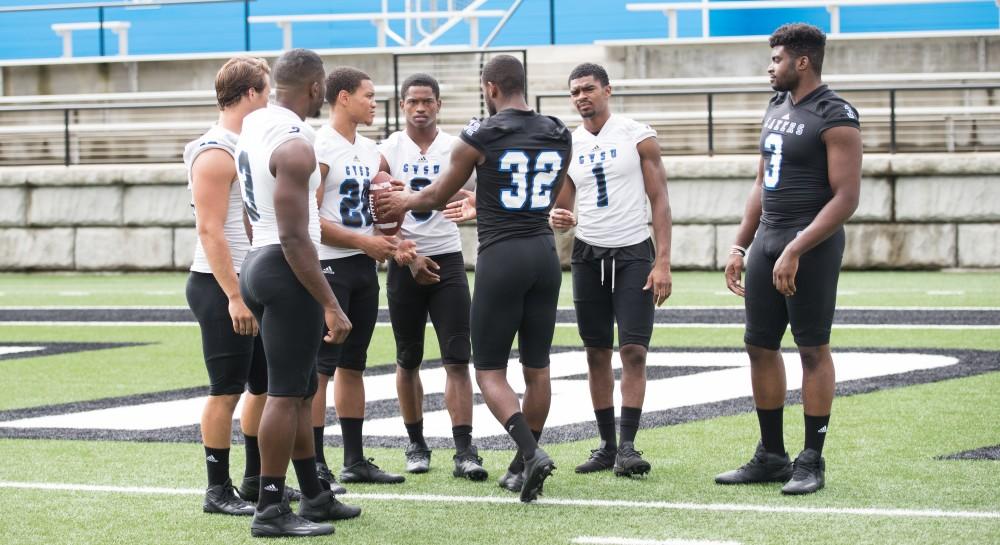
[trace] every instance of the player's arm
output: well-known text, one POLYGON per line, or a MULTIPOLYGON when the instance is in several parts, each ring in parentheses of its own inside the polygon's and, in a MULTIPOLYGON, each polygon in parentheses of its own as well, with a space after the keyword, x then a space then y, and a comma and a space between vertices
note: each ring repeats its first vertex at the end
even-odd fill
POLYGON ((746 249, 752 242, 760 221, 762 213, 762 204, 761 200, 763 179, 766 162, 762 155, 758 165, 756 178, 746 202, 744 214, 738 229, 736 237, 730 250, 729 257, 725 270, 725 278, 728 289, 737 295, 743 297, 745 293, 742 283, 742 274, 744 267, 744 260, 746 249))
POLYGON ((648 137, 637 145, 646 194, 651 206, 653 231, 656 249, 656 256, 653 268, 643 289, 652 290, 656 306, 660 306, 672 293, 672 278, 670 268, 672 220, 667 187, 667 176, 662 161, 659 144, 655 137, 648 137))
POLYGON ((563 183, 558 192, 553 208, 550 212, 549 219, 549 223, 552 228, 557 230, 564 231, 576 225, 577 221, 573 212, 576 195, 576 188, 575 183, 569 175, 566 175, 563 183))
POLYGON ((773 282, 778 291, 787 296, 795 295, 795 276, 797 271, 799 257, 825 240, 842 227, 853 214, 858 206, 860 191, 862 156, 862 143, 860 131, 857 127, 844 125, 830 128, 823 132, 821 137, 827 147, 828 177, 833 196, 820 211, 810 224, 803 230, 788 244, 775 264, 773 271, 773 282))
POLYGON ((229 197, 236 174, 236 168, 231 155, 222 149, 211 149, 198 154, 192 166, 192 193, 195 210, 198 236, 213 275, 228 299, 228 309, 235 333, 242 335, 257 335, 258 329, 256 321, 242 299, 237 276, 233 266, 230 248, 225 236, 224 227, 228 213, 229 197))
POLYGON ((449 165, 438 179, 420 191, 414 192, 403 192, 395 191, 383 193, 379 198, 378 206, 384 216, 391 217, 399 217, 411 210, 421 212, 431 211, 443 207, 453 195, 463 187, 471 175, 476 165, 485 159, 480 151, 460 139, 455 145, 452 151, 449 165))
MULTIPOLYGON (((336 223, 336 222, 320 217, 321 241, 324 245, 346 248, 360 249, 370 257, 380 262, 392 256, 396 249, 396 238, 379 235, 372 236, 359 234, 336 223)), ((317 206, 321 208, 325 192, 326 181, 329 168, 327 164, 320 162, 319 165, 321 178, 321 182, 317 190, 317 206)))
POLYGON ((329 332, 324 340, 336 344, 342 343, 351 329, 351 323, 343 312, 330 287, 320 270, 317 252, 309 233, 310 201, 308 197, 308 184, 316 164, 313 148, 308 142, 300 139, 293 139, 282 144, 272 152, 269 166, 276 179, 273 199, 280 243, 285 257, 296 278, 323 307, 326 322, 329 332))

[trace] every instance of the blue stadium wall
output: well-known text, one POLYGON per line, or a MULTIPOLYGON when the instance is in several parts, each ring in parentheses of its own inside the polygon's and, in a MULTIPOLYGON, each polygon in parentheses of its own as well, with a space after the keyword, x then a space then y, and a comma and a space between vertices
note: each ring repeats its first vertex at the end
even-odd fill
MULTIPOLYGON (((666 33, 666 18, 656 13, 633 13, 625 10, 626 0, 526 0, 494 41, 493 46, 515 46, 589 43, 599 39, 663 38, 666 33)), ((132 54, 189 53, 244 50, 243 1, 226 4, 119 8, 105 9, 104 19, 130 21, 129 48, 132 54)), ((908 6, 843 8, 841 12, 842 32, 998 29, 998 6, 990 0, 964 4, 932 4, 908 6)), ((52 23, 97 21, 97 9, 0 13, 0 59, 60 57, 62 41, 49 29, 52 23)), ((717 12, 711 15, 710 32, 712 36, 765 35, 781 24, 800 20, 828 29, 830 19, 824 8, 812 9, 756 10, 717 12)), ((375 46, 375 28, 368 22, 295 24, 294 46, 319 49, 375 46)), ((322 1, 316 0, 255 0, 250 3, 250 15, 380 11, 381 0, 322 1)), ((281 31, 273 24, 250 25, 250 46, 252 50, 275 50, 281 48, 281 31)), ((97 30, 74 32, 74 55, 81 56, 98 55, 100 42, 97 30)), ((679 15, 678 26, 681 37, 700 37, 700 12, 684 12, 679 15)), ((459 24, 436 43, 462 45, 469 41, 467 25, 459 24)), ((117 54, 117 41, 111 32, 104 32, 105 54, 117 54)), ((0 7, 54 3, 35 0, 0 0, 0 7)), ((507 8, 513 0, 490 0, 485 9, 507 8)), ((491 31, 497 20, 481 21, 480 40, 491 31)), ((403 0, 390 0, 391 10, 402 10, 403 0)), ((393 22, 393 29, 402 35, 403 22, 393 22)))

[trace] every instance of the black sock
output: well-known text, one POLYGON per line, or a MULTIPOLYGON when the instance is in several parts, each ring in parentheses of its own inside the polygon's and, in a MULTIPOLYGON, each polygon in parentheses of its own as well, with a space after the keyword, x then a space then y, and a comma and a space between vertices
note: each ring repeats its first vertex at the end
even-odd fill
MULTIPOLYGON (((507 469, 513 473, 519 473, 523 471, 524 467, 524 457, 521 450, 519 449, 515 452, 514 456, 507 469)), ((540 440, 543 431, 538 431, 532 430, 531 432, 537 444, 540 440)))
POLYGON ((318 427, 313 427, 315 455, 316 462, 326 464, 324 448, 324 426, 320 426, 318 427))
POLYGON ((363 418, 348 418, 344 417, 339 419, 342 432, 344 447, 344 463, 345 467, 355 464, 364 460, 363 445, 362 438, 363 418))
POLYGON ((615 425, 614 406, 602 409, 599 409, 594 411, 602 444, 600 447, 612 450, 616 448, 616 432, 615 425))
POLYGON ((813 416, 805 415, 805 448, 815 450, 822 455, 822 452, 827 432, 830 415, 820 416, 813 416))
POLYGON ((471 438, 472 429, 472 425, 462 425, 452 427, 453 435, 457 453, 461 453, 466 451, 471 447, 472 437, 471 438))
POLYGON ((317 474, 316 461, 316 457, 309 457, 292 461, 295 471, 300 489, 303 495, 307 498, 313 498, 320 494, 323 490, 317 474))
POLYGON ((258 442, 258 438, 255 436, 244 435, 245 445, 246 463, 245 468, 244 477, 255 477, 260 475, 260 454, 258 442))
POLYGON ((269 505, 282 503, 283 499, 285 483, 285 477, 270 477, 261 475, 259 495, 259 500, 257 504, 257 511, 259 512, 269 505))
POLYGON ((634 443, 635 438, 640 424, 642 409, 640 408, 627 407, 623 406, 621 412, 620 424, 621 432, 621 443, 630 442, 634 443))
POLYGON ((209 486, 225 484, 229 478, 229 459, 230 449, 214 449, 206 446, 204 447, 208 478, 208 482, 209 486))
POLYGON ((764 448, 767 452, 779 455, 785 455, 785 447, 783 441, 783 406, 776 409, 756 409, 761 433, 761 440, 764 448))
POLYGON ((426 449, 426 443, 423 434, 423 419, 419 420, 419 421, 409 424, 404 423, 411 443, 417 443, 426 449))
MULTIPOLYGON (((515 460, 529 458, 533 456, 537 446, 537 442, 522 413, 518 411, 508 419, 504 426, 508 433, 513 439, 518 447, 518 452, 519 456, 515 455, 515 460)), ((510 470, 514 471, 514 462, 512 462, 510 470)))

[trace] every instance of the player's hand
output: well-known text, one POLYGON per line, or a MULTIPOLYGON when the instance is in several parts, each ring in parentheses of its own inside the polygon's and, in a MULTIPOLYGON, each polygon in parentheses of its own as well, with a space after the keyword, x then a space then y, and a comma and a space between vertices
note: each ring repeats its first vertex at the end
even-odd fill
POLYGON ((228 310, 231 317, 235 333, 239 335, 251 335, 256 336, 258 333, 258 325, 255 318, 242 299, 239 295, 229 298, 228 310))
POLYGON ((661 306, 672 293, 672 277, 669 265, 655 265, 649 275, 643 290, 652 290, 654 297, 655 306, 661 306))
POLYGON ((406 188, 406 184, 403 182, 392 177, 389 182, 393 191, 404 191, 406 188))
POLYGON ((393 257, 397 264, 401 266, 409 266, 418 256, 415 242, 411 240, 401 240, 398 245, 395 253, 393 257))
POLYGON ((787 246, 775 263, 772 274, 773 283, 778 292, 789 297, 795 295, 796 290, 795 279, 799 263, 799 257, 796 253, 789 251, 787 246))
POLYGON ((394 236, 374 235, 369 237, 363 249, 366 255, 379 262, 383 262, 394 255, 398 247, 398 239, 394 236))
POLYGON ((741 297, 745 297, 745 290, 742 284, 742 275, 744 267, 744 260, 743 256, 736 254, 730 254, 729 259, 725 268, 725 276, 727 288, 735 294, 741 297))
POLYGON ((476 197, 473 191, 463 189, 459 191, 465 198, 448 203, 443 212, 444 217, 453 222, 458 223, 475 219, 477 215, 476 210, 476 197))
POLYGON ((440 282, 440 276, 437 274, 440 270, 439 265, 431 259, 425 256, 420 256, 409 265, 410 271, 417 283, 421 285, 428 285, 440 282))
POLYGON ((576 219, 572 211, 560 208, 554 208, 550 211, 549 218, 549 224, 553 229, 561 231, 566 231, 577 224, 576 219))
POLYGON ((328 331, 322 340, 329 344, 342 344, 352 329, 352 325, 350 321, 339 306, 324 309, 324 318, 328 331))
POLYGON ((378 197, 377 205, 380 217, 390 218, 391 217, 398 217, 402 218, 408 210, 407 203, 407 199, 409 195, 409 191, 397 190, 395 185, 392 191, 388 191, 381 193, 378 197))

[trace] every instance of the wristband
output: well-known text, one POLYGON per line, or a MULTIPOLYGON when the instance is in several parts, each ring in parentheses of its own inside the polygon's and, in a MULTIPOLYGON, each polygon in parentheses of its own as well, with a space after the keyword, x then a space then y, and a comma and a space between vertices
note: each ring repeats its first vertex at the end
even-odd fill
POLYGON ((735 244, 731 246, 730 251, 729 250, 730 255, 739 255, 745 258, 747 250, 743 247, 735 244))

